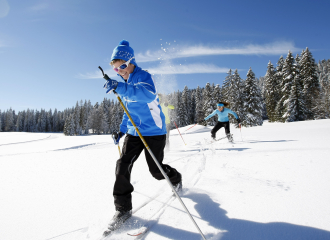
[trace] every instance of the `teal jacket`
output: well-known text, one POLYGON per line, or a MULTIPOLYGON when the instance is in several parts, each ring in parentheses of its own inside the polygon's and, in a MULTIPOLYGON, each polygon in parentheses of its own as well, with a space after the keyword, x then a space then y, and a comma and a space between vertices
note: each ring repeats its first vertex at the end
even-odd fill
POLYGON ((221 112, 217 109, 214 111, 208 116, 203 120, 207 120, 212 117, 216 115, 217 113, 218 117, 218 121, 221 122, 227 122, 229 121, 228 114, 232 114, 237 120, 238 118, 238 117, 236 113, 231 110, 227 108, 224 108, 222 112, 221 112))

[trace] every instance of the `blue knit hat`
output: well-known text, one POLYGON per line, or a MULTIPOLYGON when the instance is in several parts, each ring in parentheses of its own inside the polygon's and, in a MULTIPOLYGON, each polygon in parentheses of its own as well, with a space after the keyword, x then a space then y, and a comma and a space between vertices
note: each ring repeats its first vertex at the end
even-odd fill
MULTIPOLYGON (((121 60, 127 61, 133 57, 134 57, 134 50, 129 46, 129 42, 125 40, 121 40, 119 44, 113 51, 113 53, 111 57, 111 61, 115 59, 123 59, 121 60)), ((133 58, 130 63, 135 64, 133 65, 137 66, 135 59, 136 58, 133 58)))
POLYGON ((219 107, 223 107, 225 105, 221 103, 218 103, 217 106, 219 107))

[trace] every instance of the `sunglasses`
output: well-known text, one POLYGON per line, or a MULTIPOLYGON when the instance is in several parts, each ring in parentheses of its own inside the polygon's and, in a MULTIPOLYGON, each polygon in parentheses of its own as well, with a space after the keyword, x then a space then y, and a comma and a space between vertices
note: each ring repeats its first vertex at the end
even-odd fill
POLYGON ((117 68, 112 68, 117 72, 118 72, 120 68, 121 69, 126 69, 128 66, 130 62, 134 57, 133 57, 126 62, 121 65, 117 68))

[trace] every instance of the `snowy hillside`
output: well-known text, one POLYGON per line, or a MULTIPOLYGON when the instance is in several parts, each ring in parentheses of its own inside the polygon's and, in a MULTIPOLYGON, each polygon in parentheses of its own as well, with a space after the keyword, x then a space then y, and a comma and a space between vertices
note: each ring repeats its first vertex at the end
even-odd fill
MULTIPOLYGON (((210 127, 196 126, 185 132, 190 126, 180 129, 183 141, 177 130, 172 130, 170 138, 171 145, 170 150, 166 152, 164 161, 179 170, 183 176, 183 188, 182 199, 191 213, 207 239, 220 240, 233 239, 237 240, 314 239, 330 239, 330 160, 330 120, 319 120, 289 123, 266 123, 259 127, 236 129, 232 127, 231 131, 234 135, 235 144, 228 143, 225 139, 210 144, 210 127)), ((64 134, 0 132, 0 240, 47 240, 99 239, 104 227, 114 214, 112 191, 114 181, 115 165, 119 154, 109 135, 64 137, 64 134)), ((106 239, 135 239, 127 235, 128 230, 141 225, 142 219, 150 219, 151 228, 143 239, 201 239, 200 235, 176 198, 170 199, 171 190, 165 181, 157 181, 150 175, 142 153, 132 170, 132 180, 135 190, 133 197, 133 206, 136 210, 142 204, 149 202, 140 209, 122 230, 106 239)), ((224 137, 224 129, 220 129, 216 137, 224 137)))

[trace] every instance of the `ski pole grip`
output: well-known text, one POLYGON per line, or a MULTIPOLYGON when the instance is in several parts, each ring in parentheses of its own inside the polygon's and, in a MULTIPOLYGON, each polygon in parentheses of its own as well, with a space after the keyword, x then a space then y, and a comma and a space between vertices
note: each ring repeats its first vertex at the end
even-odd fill
POLYGON ((103 75, 103 78, 107 80, 110 80, 109 76, 106 74, 105 75, 103 69, 99 66, 98 68, 100 69, 103 75))

